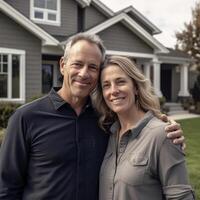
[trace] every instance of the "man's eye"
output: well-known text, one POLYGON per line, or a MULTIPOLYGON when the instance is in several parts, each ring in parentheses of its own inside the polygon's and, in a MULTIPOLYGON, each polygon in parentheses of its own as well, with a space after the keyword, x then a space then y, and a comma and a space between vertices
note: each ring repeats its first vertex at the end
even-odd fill
POLYGON ((89 69, 91 69, 93 71, 97 71, 98 70, 98 66, 94 65, 89 65, 89 69))
POLYGON ((82 66, 81 63, 72 63, 72 66, 75 67, 81 67, 82 66))

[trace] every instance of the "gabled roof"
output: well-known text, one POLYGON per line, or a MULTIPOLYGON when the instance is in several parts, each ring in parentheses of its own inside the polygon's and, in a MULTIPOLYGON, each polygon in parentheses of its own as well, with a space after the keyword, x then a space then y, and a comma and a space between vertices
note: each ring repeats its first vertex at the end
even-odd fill
POLYGON ((7 15, 7 16, 11 18, 16 22, 22 26, 27 30, 42 40, 42 44, 45 45, 47 45, 58 46, 59 42, 58 40, 57 40, 45 31, 35 24, 30 20, 23 15, 11 6, 4 1, 2 0, 0 0, 0 11, 1 11, 7 15))
POLYGON ((91 2, 91 0, 75 0, 83 7, 89 6, 91 2))
POLYGON ((137 23, 130 17, 127 14, 123 13, 119 13, 118 15, 114 16, 113 17, 98 25, 93 28, 92 28, 85 32, 87 33, 96 34, 106 29, 119 22, 121 22, 128 28, 153 48, 155 49, 155 53, 167 53, 169 52, 167 48, 165 47, 151 35, 137 23))
POLYGON ((158 56, 160 60, 165 61, 169 63, 171 61, 173 63, 180 63, 191 62, 192 60, 192 58, 186 53, 176 49, 168 48, 166 48, 170 51, 169 52, 165 54, 161 53, 158 53, 157 56, 158 56))
POLYGON ((99 10, 103 13, 108 17, 110 17, 114 16, 115 13, 103 3, 102 2, 101 0, 92 0, 91 3, 95 5, 98 9, 99 10))
POLYGON ((112 17, 114 14, 114 12, 109 8, 100 0, 76 0, 82 7, 86 7, 91 5, 92 4, 99 10, 108 17, 112 17))
POLYGON ((161 33, 161 30, 153 24, 142 14, 132 6, 129 6, 117 12, 118 14, 123 12, 129 14, 129 13, 139 20, 140 22, 141 20, 141 23, 148 27, 151 31, 152 29, 152 33, 155 34, 161 33))

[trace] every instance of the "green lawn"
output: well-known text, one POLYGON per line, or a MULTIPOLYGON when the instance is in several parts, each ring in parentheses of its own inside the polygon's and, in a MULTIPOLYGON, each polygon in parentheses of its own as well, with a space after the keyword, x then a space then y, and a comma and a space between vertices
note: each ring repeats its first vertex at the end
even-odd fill
POLYGON ((200 199, 200 118, 195 118, 191 119, 187 119, 178 121, 181 125, 184 132, 184 135, 186 139, 186 146, 187 144, 186 151, 186 157, 187 163, 190 179, 190 181, 192 185, 195 190, 196 195, 196 199, 200 199))
POLYGON ((0 128, 0 146, 2 141, 4 134, 3 129, 0 128))

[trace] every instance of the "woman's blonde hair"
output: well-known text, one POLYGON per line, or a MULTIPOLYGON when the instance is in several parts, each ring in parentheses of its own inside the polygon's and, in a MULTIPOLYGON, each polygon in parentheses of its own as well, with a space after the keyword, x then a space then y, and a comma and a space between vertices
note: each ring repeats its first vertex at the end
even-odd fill
MULTIPOLYGON (((111 65, 116 65, 120 67, 124 72, 126 74, 133 80, 133 84, 134 84, 137 90, 137 99, 136 101, 138 108, 146 112, 147 111, 152 111, 156 116, 160 116, 161 112, 160 111, 160 106, 158 97, 155 94, 152 86, 150 81, 140 72, 135 63, 132 62, 129 58, 120 56, 111 56, 106 59, 106 60, 103 67, 102 67, 101 71, 105 68, 111 65)), ((95 92, 93 93, 92 98, 94 107, 95 107, 99 114, 99 123, 101 127, 105 130, 108 127, 116 120, 117 120, 117 115, 112 111, 109 108, 106 104, 103 97, 101 84, 101 80, 100 78, 95 92)))

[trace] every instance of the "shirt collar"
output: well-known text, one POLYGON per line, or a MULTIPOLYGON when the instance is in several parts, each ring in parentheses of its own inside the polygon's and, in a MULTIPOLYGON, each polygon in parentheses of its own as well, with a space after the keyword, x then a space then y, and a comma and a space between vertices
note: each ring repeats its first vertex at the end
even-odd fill
MULTIPOLYGON (((129 132, 131 135, 131 137, 135 138, 139 135, 142 130, 147 124, 154 116, 152 112, 150 111, 148 111, 141 120, 139 120, 135 127, 133 129, 126 131, 129 132)), ((111 126, 110 130, 112 134, 116 134, 120 127, 120 125, 119 121, 117 121, 111 126)))
MULTIPOLYGON (((70 105, 63 99, 62 98, 57 92, 60 88, 61 87, 54 87, 54 89, 53 87, 49 93, 49 97, 51 100, 53 104, 55 109, 57 110, 65 104, 70 105)), ((85 109, 91 106, 92 105, 91 100, 92 99, 88 98, 87 102, 83 109, 85 109)))

